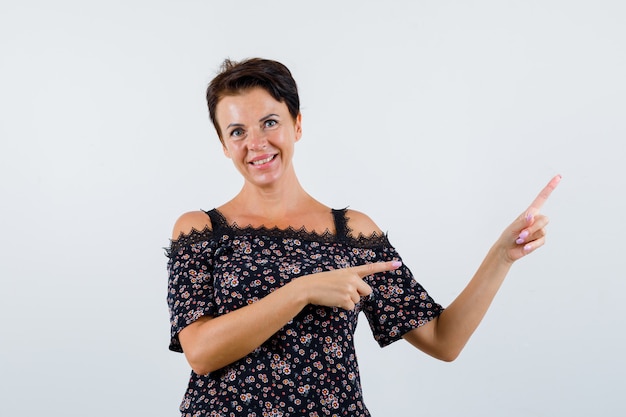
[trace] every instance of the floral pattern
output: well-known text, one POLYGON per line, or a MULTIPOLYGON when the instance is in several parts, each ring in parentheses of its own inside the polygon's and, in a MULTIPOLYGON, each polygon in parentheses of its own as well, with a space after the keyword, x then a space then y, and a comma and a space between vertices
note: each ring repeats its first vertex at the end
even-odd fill
MULTIPOLYGON (((217 416, 263 417, 268 416, 370 416, 363 399, 353 337, 359 313, 363 311, 368 320, 375 339, 381 347, 400 339, 404 333, 420 326, 436 317, 443 310, 414 279, 409 269, 403 265, 400 269, 364 278, 374 291, 371 295, 363 298, 352 311, 313 305, 308 306, 263 344, 245 357, 206 376, 192 372, 180 409, 184 417, 217 416)), ((207 213, 211 218, 212 228, 192 232, 173 241, 167 251, 169 277, 167 298, 171 321, 171 351, 183 352, 177 337, 180 330, 204 315, 219 316, 259 300, 277 288, 303 275, 375 262, 401 259, 384 234, 354 238, 347 227, 346 210, 333 210, 337 232, 320 234, 304 230, 255 228, 227 224, 220 212, 214 209, 207 213)))

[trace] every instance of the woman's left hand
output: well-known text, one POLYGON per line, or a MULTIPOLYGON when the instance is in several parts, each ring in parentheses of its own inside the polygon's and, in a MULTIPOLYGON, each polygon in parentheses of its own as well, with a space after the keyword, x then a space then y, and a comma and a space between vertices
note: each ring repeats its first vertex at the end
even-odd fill
POLYGON ((548 223, 548 218, 539 213, 542 207, 561 180, 561 176, 557 175, 548 183, 531 204, 528 209, 519 216, 503 233, 495 245, 500 251, 506 261, 512 263, 537 249, 545 243, 545 228, 548 223))

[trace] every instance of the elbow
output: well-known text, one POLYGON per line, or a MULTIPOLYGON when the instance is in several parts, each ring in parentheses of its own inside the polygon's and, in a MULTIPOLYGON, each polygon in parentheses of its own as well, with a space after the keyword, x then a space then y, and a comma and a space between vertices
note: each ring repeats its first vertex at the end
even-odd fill
POLYGON ((445 345, 439 346, 429 346, 427 347, 423 346, 418 348, 430 356, 438 360, 445 362, 452 362, 456 360, 459 356, 463 348, 459 348, 452 346, 445 345))
POLYGON ((192 371, 198 375, 205 376, 212 372, 209 368, 202 367, 192 366, 192 371))
POLYGON ((444 362, 448 362, 449 363, 454 361, 459 357, 460 353, 461 352, 445 352, 434 357, 444 362))
POLYGON ((193 372, 199 375, 207 375, 219 369, 219 367, 211 366, 210 364, 202 363, 195 363, 189 362, 190 365, 193 372))
POLYGON ((212 361, 207 360, 206 356, 193 351, 185 351, 185 357, 193 372, 199 375, 206 375, 220 368, 211 362, 212 361))
POLYGON ((198 339, 198 325, 209 320, 203 317, 192 324, 183 329, 180 333, 179 338, 184 355, 193 372, 199 375, 206 375, 226 365, 225 363, 220 363, 221 356, 214 345, 198 339))
POLYGON ((462 350, 462 349, 449 348, 425 347, 415 346, 421 350, 428 355, 438 360, 445 362, 452 362, 456 360, 459 356, 462 350))
POLYGON ((431 355, 435 357, 435 358, 440 360, 444 362, 452 362, 456 360, 460 355, 463 349, 464 345, 460 347, 447 347, 446 349, 442 349, 431 355))

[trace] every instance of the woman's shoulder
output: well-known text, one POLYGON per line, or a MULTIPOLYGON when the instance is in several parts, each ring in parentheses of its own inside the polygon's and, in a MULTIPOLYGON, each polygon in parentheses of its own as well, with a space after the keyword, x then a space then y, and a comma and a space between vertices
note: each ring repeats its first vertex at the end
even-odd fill
POLYGON ((210 218, 205 211, 199 210, 195 211, 190 211, 183 214, 177 219, 174 225, 172 233, 172 240, 177 240, 192 233, 194 231, 202 231, 206 229, 211 229, 212 226, 210 218))
POLYGON ((346 209, 346 214, 345 214, 347 225, 350 230, 353 237, 357 237, 361 236, 365 237, 374 236, 382 236, 384 234, 377 224, 365 213, 351 209, 346 209))

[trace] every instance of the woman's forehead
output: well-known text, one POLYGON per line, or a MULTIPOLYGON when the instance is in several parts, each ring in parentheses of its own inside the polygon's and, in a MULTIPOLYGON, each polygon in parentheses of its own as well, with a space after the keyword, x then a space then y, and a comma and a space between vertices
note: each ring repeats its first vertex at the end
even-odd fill
POLYGON ((239 119, 246 118, 255 118, 263 117, 271 112, 280 115, 288 111, 286 104, 275 99, 265 90, 261 88, 253 88, 241 92, 237 94, 224 96, 219 101, 216 108, 216 117, 220 120, 235 118, 239 119))

